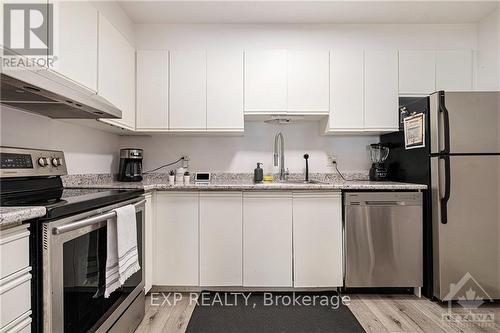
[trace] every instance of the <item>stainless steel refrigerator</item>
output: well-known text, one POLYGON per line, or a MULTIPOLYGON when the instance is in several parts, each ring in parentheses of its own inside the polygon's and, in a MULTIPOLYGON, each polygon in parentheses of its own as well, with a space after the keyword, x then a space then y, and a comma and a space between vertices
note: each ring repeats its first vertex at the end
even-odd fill
POLYGON ((500 299, 500 92, 440 92, 432 93, 427 100, 428 106, 426 113, 426 147, 409 150, 404 149, 404 132, 382 136, 381 141, 393 148, 392 156, 389 160, 389 172, 393 180, 426 182, 429 187, 425 200, 424 243, 424 256, 428 256, 424 263, 424 285, 427 278, 427 296, 434 296, 443 301, 457 298, 450 290, 451 285, 459 283, 468 272, 492 299, 500 299))

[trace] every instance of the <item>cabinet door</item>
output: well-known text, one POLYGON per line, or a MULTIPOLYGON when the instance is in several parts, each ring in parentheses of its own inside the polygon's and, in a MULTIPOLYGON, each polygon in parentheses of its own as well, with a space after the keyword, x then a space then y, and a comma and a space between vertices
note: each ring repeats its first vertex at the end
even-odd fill
POLYGON ((129 129, 135 130, 135 50, 113 25, 101 14, 99 16, 99 32, 98 73, 98 94, 122 111, 122 119, 106 119, 102 121, 129 129))
POLYGON ((456 91, 468 91, 472 90, 473 71, 472 70, 473 63, 472 62, 472 50, 441 50, 436 52, 436 86, 437 90, 456 91))
POLYGON ((293 223, 294 287, 334 287, 343 285, 342 236, 342 205, 340 193, 293 193, 293 223))
POLYGON ((137 129, 168 129, 168 51, 142 51, 137 51, 137 108, 136 113, 137 129))
POLYGON ((266 50, 264 51, 249 51, 245 52, 245 81, 244 88, 245 112, 254 113, 284 112, 287 108, 287 50, 266 50))
POLYGON ((427 95, 435 91, 435 80, 436 76, 435 69, 436 65, 435 56, 435 51, 418 50, 420 51, 399 51, 399 95, 427 95))
POLYGON ((200 193, 200 286, 242 286, 242 192, 220 192, 210 193, 200 193))
POLYGON ((145 195, 146 202, 145 205, 145 244, 144 248, 145 256, 144 254, 145 260, 144 268, 145 276, 145 289, 144 287, 146 293, 151 289, 153 281, 154 253, 154 224, 155 218, 153 193, 149 193, 145 195))
POLYGON ((243 285, 250 287, 292 287, 292 194, 287 192, 272 193, 266 192, 244 193, 243 200, 243 285))
POLYGON ((329 51, 288 51, 287 56, 287 75, 288 79, 287 90, 287 110, 291 112, 310 113, 327 113, 329 110, 329 51))
POLYGON ((364 97, 363 92, 364 72, 363 74, 364 62, 364 52, 356 50, 333 50, 330 55, 331 58, 330 63, 330 102, 331 106, 329 120, 329 125, 330 129, 352 130, 364 129, 364 110, 363 101, 364 97))
POLYGON ((217 52, 209 51, 207 54, 207 129, 227 131, 234 130, 241 131, 244 129, 243 106, 243 52, 233 51, 223 51, 217 52))
POLYGON ((365 129, 372 130, 398 130, 398 55, 397 51, 365 51, 365 84, 364 88, 365 98, 365 129))
POLYGON ((51 0, 54 15, 53 26, 54 56, 58 58, 53 64, 53 70, 92 91, 97 93, 98 29, 98 14, 97 10, 91 3, 83 1, 55 1, 51 0))
POLYGON ((170 105, 169 109, 170 115, 170 129, 179 130, 206 130, 206 107, 207 103, 206 96, 207 91, 206 86, 206 51, 172 51, 170 55, 170 105))
POLYGON ((156 254, 154 285, 177 286, 198 286, 198 194, 186 192, 158 192, 156 195, 156 225, 155 244, 156 254))

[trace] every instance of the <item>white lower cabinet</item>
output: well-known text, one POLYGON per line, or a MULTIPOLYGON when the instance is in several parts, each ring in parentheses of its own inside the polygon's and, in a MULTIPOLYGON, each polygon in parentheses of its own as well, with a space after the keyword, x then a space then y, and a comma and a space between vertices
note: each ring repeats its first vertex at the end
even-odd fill
POLYGON ((340 192, 286 192, 278 191, 232 192, 220 191, 208 192, 166 192, 158 191, 150 199, 146 194, 146 291, 153 285, 163 286, 208 287, 289 287, 306 288, 343 286, 343 266, 342 205, 340 192), (153 277, 150 282, 148 266, 150 261, 154 262, 153 277), (153 215, 154 229, 147 228, 153 215), (149 247, 155 252, 150 254, 149 247))
POLYGON ((156 199, 155 270, 153 284, 157 285, 178 286, 199 286, 198 271, 198 265, 199 261, 198 250, 199 233, 198 226, 198 193, 186 192, 157 192, 156 199))
POLYGON ((30 316, 31 312, 31 268, 29 265, 29 236, 28 225, 22 225, 20 226, 0 231, 0 252, 1 256, 0 267, 0 332, 8 332, 29 331, 31 320, 30 316))
POLYGON ((292 192, 245 192, 243 196, 243 287, 292 287, 292 192))
POLYGON ((335 287, 343 285, 342 220, 342 201, 340 192, 298 192, 293 194, 293 233, 294 275, 294 287, 335 287))
POLYGON ((242 286, 242 281, 242 205, 242 192, 201 192, 199 200, 200 254, 200 286, 242 286))

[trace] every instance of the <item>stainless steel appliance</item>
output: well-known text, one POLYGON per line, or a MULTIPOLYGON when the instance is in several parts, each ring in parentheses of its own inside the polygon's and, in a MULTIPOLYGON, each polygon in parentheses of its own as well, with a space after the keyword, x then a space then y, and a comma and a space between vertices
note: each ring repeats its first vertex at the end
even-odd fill
POLYGON ((380 140, 391 147, 391 155, 388 160, 391 180, 420 182, 427 184, 431 190, 425 195, 424 208, 425 217, 424 230, 425 235, 424 244, 425 258, 433 258, 425 262, 427 285, 427 296, 434 296, 441 300, 454 300, 466 295, 450 291, 452 287, 470 274, 484 292, 481 296, 500 300, 500 251, 499 246, 500 212, 498 208, 500 204, 500 92, 448 92, 440 91, 430 95, 428 99, 421 100, 420 104, 428 104, 427 112, 420 110, 426 114, 425 147, 408 150, 404 150, 404 134, 400 132, 384 135, 380 140))
POLYGON ((0 80, 1 93, 0 96, 0 103, 7 106, 29 112, 40 114, 51 118, 72 119, 121 118, 121 111, 110 103, 95 93, 78 87, 61 76, 56 76, 49 78, 43 76, 43 72, 51 72, 49 71, 10 70, 9 75, 2 73, 0 80))
POLYGON ((56 151, 0 147, 1 172, 0 177, 0 202, 2 206, 14 206, 33 205, 46 207, 46 216, 29 222, 31 234, 31 263, 33 275, 32 286, 33 332, 133 332, 144 316, 144 207, 143 190, 77 189, 63 188, 61 176, 66 174, 64 153, 56 151), (109 298, 103 298, 107 241, 106 232, 107 222, 116 217, 114 209, 129 204, 134 205, 136 210, 137 240, 141 270, 132 275, 119 290, 113 292, 109 298))
POLYGON ((344 195, 345 212, 345 245, 346 249, 345 286, 349 288, 358 287, 422 287, 422 194, 417 192, 351 192, 344 195))
POLYGON ((135 148, 126 148, 120 150, 120 158, 118 178, 119 181, 129 182, 133 182, 142 181, 142 168, 143 150, 135 148))
POLYGON ((387 158, 389 154, 389 148, 385 147, 379 143, 369 145, 369 150, 370 158, 372 165, 369 172, 369 179, 373 181, 383 181, 387 179, 387 169, 384 164, 384 163, 387 158))

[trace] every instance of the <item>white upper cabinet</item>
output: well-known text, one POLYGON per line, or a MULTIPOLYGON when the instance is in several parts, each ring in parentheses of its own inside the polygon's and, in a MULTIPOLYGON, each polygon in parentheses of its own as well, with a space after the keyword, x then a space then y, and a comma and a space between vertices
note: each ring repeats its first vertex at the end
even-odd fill
POLYGON ((291 112, 308 113, 327 113, 329 110, 329 51, 287 51, 287 71, 288 75, 287 80, 288 84, 287 89, 287 110, 291 112))
POLYGON ((436 90, 457 91, 469 91, 473 89, 473 71, 472 50, 440 50, 436 52, 436 90))
POLYGON ((90 2, 78 1, 52 1, 54 17, 53 24, 54 57, 57 57, 53 64, 53 70, 59 74, 92 91, 97 93, 98 49, 98 14, 97 10, 90 2))
POLYGON ((261 113, 275 112, 282 113, 286 111, 287 107, 287 50, 266 50, 264 51, 249 51, 245 52, 245 81, 244 88, 245 104, 244 111, 250 113, 254 112, 261 113))
POLYGON ((137 72, 136 76, 137 84, 137 95, 136 126, 138 130, 160 129, 161 130, 168 129, 168 51, 163 51, 142 50, 137 52, 137 72))
POLYGON ((418 50, 410 51, 399 51, 399 95, 428 95, 436 90, 436 56, 435 51, 429 50, 418 50))
POLYGON ((364 96, 363 92, 364 86, 364 52, 361 50, 335 50, 330 53, 330 114, 328 124, 328 130, 338 130, 342 131, 361 130, 364 128, 364 96))
POLYGON ((206 100, 207 106, 207 122, 206 126, 208 131, 243 131, 244 127, 243 104, 243 52, 239 51, 207 51, 207 96, 206 100))
POLYGON ((398 130, 398 51, 365 51, 365 80, 364 91, 365 97, 364 101, 365 109, 365 129, 376 131, 398 130))
POLYGON ((175 130, 187 130, 202 131, 206 130, 207 120, 207 82, 206 51, 170 51, 170 100, 169 107, 170 129, 175 130))
POLYGON ((115 27, 100 13, 99 18, 98 87, 98 94, 122 111, 122 119, 103 119, 102 121, 109 123, 128 129, 135 130, 135 50, 115 27))
POLYGON ((324 114, 328 113, 329 107, 329 51, 263 50, 265 51, 245 51, 245 113, 261 113, 266 114, 279 113, 324 114))

